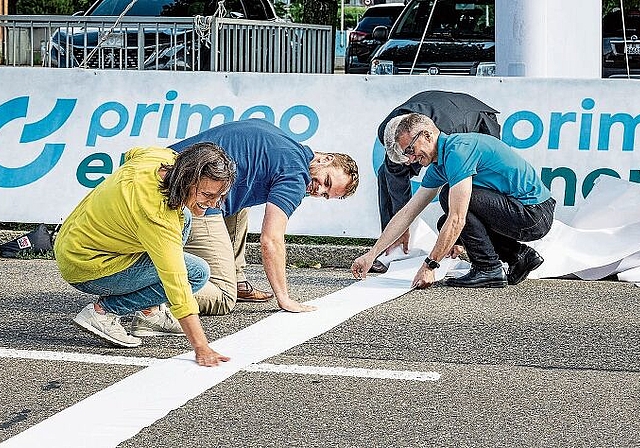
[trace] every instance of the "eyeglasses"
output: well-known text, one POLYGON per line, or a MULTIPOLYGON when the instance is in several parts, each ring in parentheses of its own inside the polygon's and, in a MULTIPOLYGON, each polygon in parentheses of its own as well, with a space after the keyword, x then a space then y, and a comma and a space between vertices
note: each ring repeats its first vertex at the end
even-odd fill
POLYGON ((424 132, 425 131, 419 131, 413 138, 410 143, 406 148, 402 150, 402 154, 407 157, 413 155, 414 155, 415 151, 414 146, 418 139, 424 132))

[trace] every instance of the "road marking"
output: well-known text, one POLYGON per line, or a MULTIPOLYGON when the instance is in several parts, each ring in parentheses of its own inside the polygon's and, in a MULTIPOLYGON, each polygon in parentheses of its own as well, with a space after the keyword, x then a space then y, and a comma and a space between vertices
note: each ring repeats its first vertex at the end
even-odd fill
POLYGON ((416 270, 422 263, 422 257, 392 263, 387 273, 355 283, 332 294, 306 302, 318 308, 312 313, 296 313, 278 312, 234 333, 209 344, 217 352, 231 356, 231 360, 213 368, 206 368, 196 365, 194 351, 156 362, 67 408, 2 443, 2 448, 45 446, 52 448, 114 447, 136 435, 140 431, 231 376, 253 364, 257 364, 324 333, 341 323, 363 311, 396 298, 408 292, 416 270), (100 431, 95 430, 98 421, 100 431))
POLYGON ((10 358, 54 361, 61 361, 80 362, 96 364, 125 365, 143 366, 146 367, 158 362, 162 361, 162 359, 145 357, 135 357, 119 356, 103 355, 83 353, 75 353, 51 351, 18 350, 14 349, 0 348, 0 358, 10 358))
POLYGON ((249 365, 242 370, 250 372, 258 372, 290 374, 316 375, 384 379, 418 381, 435 381, 439 380, 441 375, 436 372, 404 371, 377 369, 354 368, 338 367, 327 367, 292 365, 280 365, 265 363, 249 365))
MULTIPOLYGON (((247 366, 241 370, 250 372, 332 376, 401 380, 412 381, 436 381, 440 378, 440 374, 436 372, 406 371, 340 367, 327 367, 260 363, 247 366)), ((147 366, 164 361, 164 359, 147 357, 133 357, 49 351, 18 350, 14 349, 0 348, 0 358, 26 359, 35 360, 55 361, 78 362, 95 364, 147 366)))

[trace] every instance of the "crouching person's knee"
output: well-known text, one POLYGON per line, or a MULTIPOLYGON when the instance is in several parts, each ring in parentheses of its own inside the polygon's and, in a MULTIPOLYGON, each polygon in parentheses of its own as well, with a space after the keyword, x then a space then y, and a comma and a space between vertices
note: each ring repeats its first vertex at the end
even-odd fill
POLYGON ((224 315, 230 313, 236 305, 236 294, 230 294, 224 291, 210 281, 208 281, 203 288, 193 295, 194 296, 199 306, 201 316, 202 315, 224 315))

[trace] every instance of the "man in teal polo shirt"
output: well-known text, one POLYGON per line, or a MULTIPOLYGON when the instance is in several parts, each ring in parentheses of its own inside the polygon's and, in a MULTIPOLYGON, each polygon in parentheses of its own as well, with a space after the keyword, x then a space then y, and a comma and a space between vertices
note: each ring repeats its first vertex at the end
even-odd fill
POLYGON ((378 254, 395 241, 440 192, 440 203, 446 215, 446 219, 433 248, 414 278, 413 285, 422 289, 434 283, 434 272, 442 259, 451 254, 458 238, 464 245, 472 265, 470 272, 462 277, 447 280, 446 285, 461 287, 503 287, 509 284, 518 284, 543 262, 542 257, 532 248, 520 242, 540 239, 550 231, 556 202, 531 165, 500 140, 492 136, 474 133, 448 135, 441 132, 427 115, 413 113, 405 116, 398 124, 395 133, 395 145, 387 146, 387 156, 395 163, 419 163, 427 168, 420 188, 403 209, 395 215, 371 250, 353 262, 352 271, 355 277, 363 278, 378 254), (509 265, 507 274, 502 267, 502 261, 509 265))

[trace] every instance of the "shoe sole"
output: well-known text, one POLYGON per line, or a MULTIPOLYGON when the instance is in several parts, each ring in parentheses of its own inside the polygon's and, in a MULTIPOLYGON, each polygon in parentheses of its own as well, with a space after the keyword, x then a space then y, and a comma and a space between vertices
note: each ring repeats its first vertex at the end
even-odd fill
POLYGON ((534 263, 530 266, 529 266, 527 271, 526 269, 526 274, 515 280, 509 280, 508 278, 508 284, 513 286, 518 284, 524 281, 528 276, 531 272, 535 270, 543 264, 544 260, 540 258, 534 263))
POLYGON ((370 268, 368 272, 369 273, 375 273, 382 274, 387 272, 388 271, 388 267, 381 263, 380 264, 379 266, 374 263, 370 268))
POLYGON ((253 303, 262 303, 270 301, 273 297, 268 297, 270 298, 261 299, 241 298, 237 298, 236 302, 253 303))
POLYGON ((132 330, 131 334, 136 337, 141 337, 164 336, 180 336, 182 337, 187 336, 183 333, 176 333, 166 332, 147 330, 132 330))
POLYGON ((454 287, 467 288, 503 288, 507 286, 507 282, 505 281, 503 282, 491 282, 472 284, 463 285, 461 284, 456 285, 454 284, 445 283, 446 286, 454 287))
POLYGON ((72 321, 74 324, 84 331, 89 333, 97 337, 102 340, 106 341, 116 346, 126 348, 135 348, 140 346, 142 342, 134 343, 128 343, 117 340, 100 331, 94 327, 81 320, 75 320, 78 318, 74 318, 72 321))

